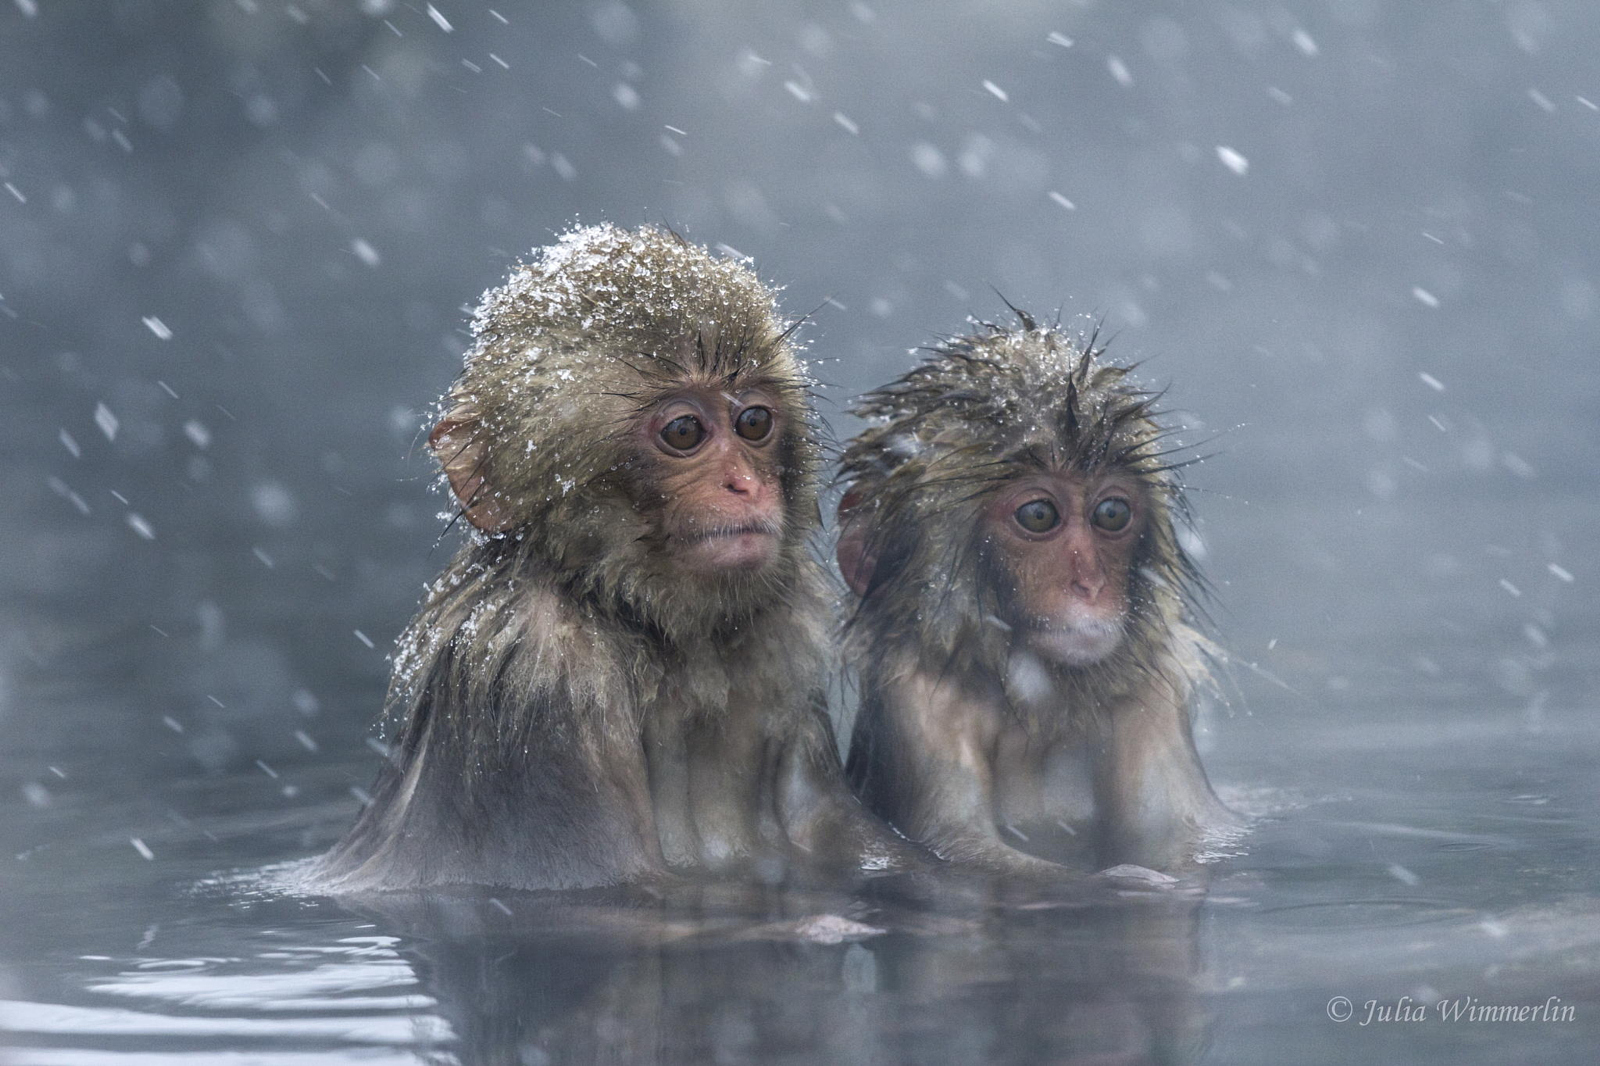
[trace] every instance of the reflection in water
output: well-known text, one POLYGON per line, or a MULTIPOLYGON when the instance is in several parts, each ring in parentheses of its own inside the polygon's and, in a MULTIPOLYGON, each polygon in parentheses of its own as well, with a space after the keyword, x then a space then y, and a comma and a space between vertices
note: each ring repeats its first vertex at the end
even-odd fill
POLYGON ((1198 891, 1132 891, 1102 886, 1079 900, 930 909, 855 896, 701 885, 658 897, 630 894, 382 897, 362 903, 357 918, 326 902, 294 902, 318 917, 295 928, 233 937, 255 947, 246 955, 98 961, 114 973, 87 982, 92 1002, 79 1005, 0 1003, 0 1022, 17 1044, 6 1062, 29 1065, 238 1061, 280 1066, 316 1061, 417 1062, 452 1064, 823 1062, 827 1063, 1192 1062, 1205 1051, 1210 1020, 1201 1003, 1196 928, 1202 901, 1198 891))
POLYGON ((882 908, 865 924, 837 913, 861 906, 849 899, 719 888, 619 907, 544 898, 387 900, 380 905, 381 924, 406 930, 400 949, 458 1039, 450 1051, 465 1063, 541 1063, 768 1062, 794 1056, 828 1063, 1176 1062, 1194 1061, 1206 1045, 1206 1020, 1198 1004, 1197 894, 1107 892, 1095 904, 974 910, 960 915, 882 908))

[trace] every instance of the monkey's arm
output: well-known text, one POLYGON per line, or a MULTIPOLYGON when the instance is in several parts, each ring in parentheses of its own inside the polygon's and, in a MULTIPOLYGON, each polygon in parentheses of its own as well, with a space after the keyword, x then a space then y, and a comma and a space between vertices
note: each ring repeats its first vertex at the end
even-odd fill
POLYGON ((778 761, 777 805, 779 818, 789 842, 813 859, 831 865, 846 865, 867 873, 927 870, 932 864, 926 856, 867 809, 848 787, 837 753, 837 743, 826 709, 825 697, 821 692, 814 694, 809 710, 798 718, 791 735, 783 739, 778 761))
POLYGON ((1056 879, 1073 876, 1067 868, 1013 848, 1001 838, 996 822, 996 790, 993 765, 997 708, 992 702, 918 673, 883 687, 880 696, 864 705, 853 737, 848 774, 870 807, 912 838, 947 860, 978 865, 997 873, 1045 876, 1056 879))
POLYGON ((1113 707, 1102 752, 1097 761, 1094 784, 1102 863, 1109 865, 1129 863, 1158 868, 1192 864, 1198 844, 1206 832, 1241 825, 1241 820, 1217 799, 1207 779, 1194 744, 1187 703, 1182 693, 1164 681, 1153 682, 1142 696, 1113 707))

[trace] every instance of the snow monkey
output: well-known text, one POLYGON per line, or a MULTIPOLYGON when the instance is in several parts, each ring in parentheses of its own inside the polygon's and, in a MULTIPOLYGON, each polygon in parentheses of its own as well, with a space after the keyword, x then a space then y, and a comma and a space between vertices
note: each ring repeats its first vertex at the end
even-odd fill
POLYGON ((1020 849, 1040 832, 1091 842, 1100 865, 1185 866, 1202 835, 1237 823, 1215 796, 1199 763, 1189 717, 1190 694, 1207 680, 1208 643, 1187 623, 1200 576, 1178 540, 1174 520, 1185 512, 1177 456, 1154 410, 1157 397, 1134 386, 1128 368, 1105 361, 1103 350, 1021 315, 1016 330, 990 325, 935 347, 921 365, 860 401, 854 411, 874 424, 850 442, 843 459, 838 562, 855 599, 845 638, 862 687, 847 767, 848 778, 869 807, 943 858, 1007 872, 1065 874, 1068 870, 1020 849))
POLYGON ((777 880, 796 870, 876 872, 920 861, 920 853, 864 809, 846 786, 824 700, 833 613, 824 569, 806 545, 818 528, 818 445, 807 377, 771 290, 742 262, 716 256, 664 229, 599 226, 573 230, 514 269, 506 285, 488 291, 472 322, 475 341, 427 439, 472 536, 432 587, 397 648, 388 702, 392 748, 367 807, 343 841, 320 861, 316 883, 334 893, 470 884, 539 889, 623 884, 696 869, 777 880))

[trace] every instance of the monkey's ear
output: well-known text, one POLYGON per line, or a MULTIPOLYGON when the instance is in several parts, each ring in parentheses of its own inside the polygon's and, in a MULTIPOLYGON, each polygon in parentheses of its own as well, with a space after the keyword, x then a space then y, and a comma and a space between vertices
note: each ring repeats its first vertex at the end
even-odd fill
POLYGON ((845 495, 838 508, 838 516, 842 531, 836 546, 836 557, 842 574, 847 584, 856 595, 863 596, 870 585, 877 562, 876 555, 867 551, 868 524, 861 515, 851 515, 860 502, 860 495, 853 492, 845 495))
POLYGON ((454 494, 461 503, 466 517, 473 526, 487 533, 501 533, 511 528, 514 522, 509 506, 496 494, 484 475, 488 456, 488 444, 480 430, 480 413, 472 403, 461 403, 450 409, 431 431, 428 440, 430 449, 441 464, 454 494))

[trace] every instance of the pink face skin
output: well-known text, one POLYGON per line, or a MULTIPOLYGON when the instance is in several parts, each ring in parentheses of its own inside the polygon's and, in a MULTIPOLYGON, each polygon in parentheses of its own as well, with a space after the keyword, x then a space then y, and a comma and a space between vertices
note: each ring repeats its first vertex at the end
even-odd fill
POLYGON ((687 386, 659 402, 639 424, 641 454, 650 458, 663 503, 661 522, 668 551, 688 571, 705 575, 758 570, 770 564, 778 554, 784 521, 777 442, 785 429, 778 404, 759 388, 732 394, 705 387, 687 386))
POLYGON ((1135 481, 1113 475, 1088 479, 1063 473, 1040 473, 1017 479, 985 511, 988 545, 1008 580, 1004 590, 1010 622, 1034 653, 1060 665, 1080 668, 1100 661, 1116 650, 1123 638, 1128 610, 1127 585, 1134 549, 1145 521, 1143 501, 1135 481))

